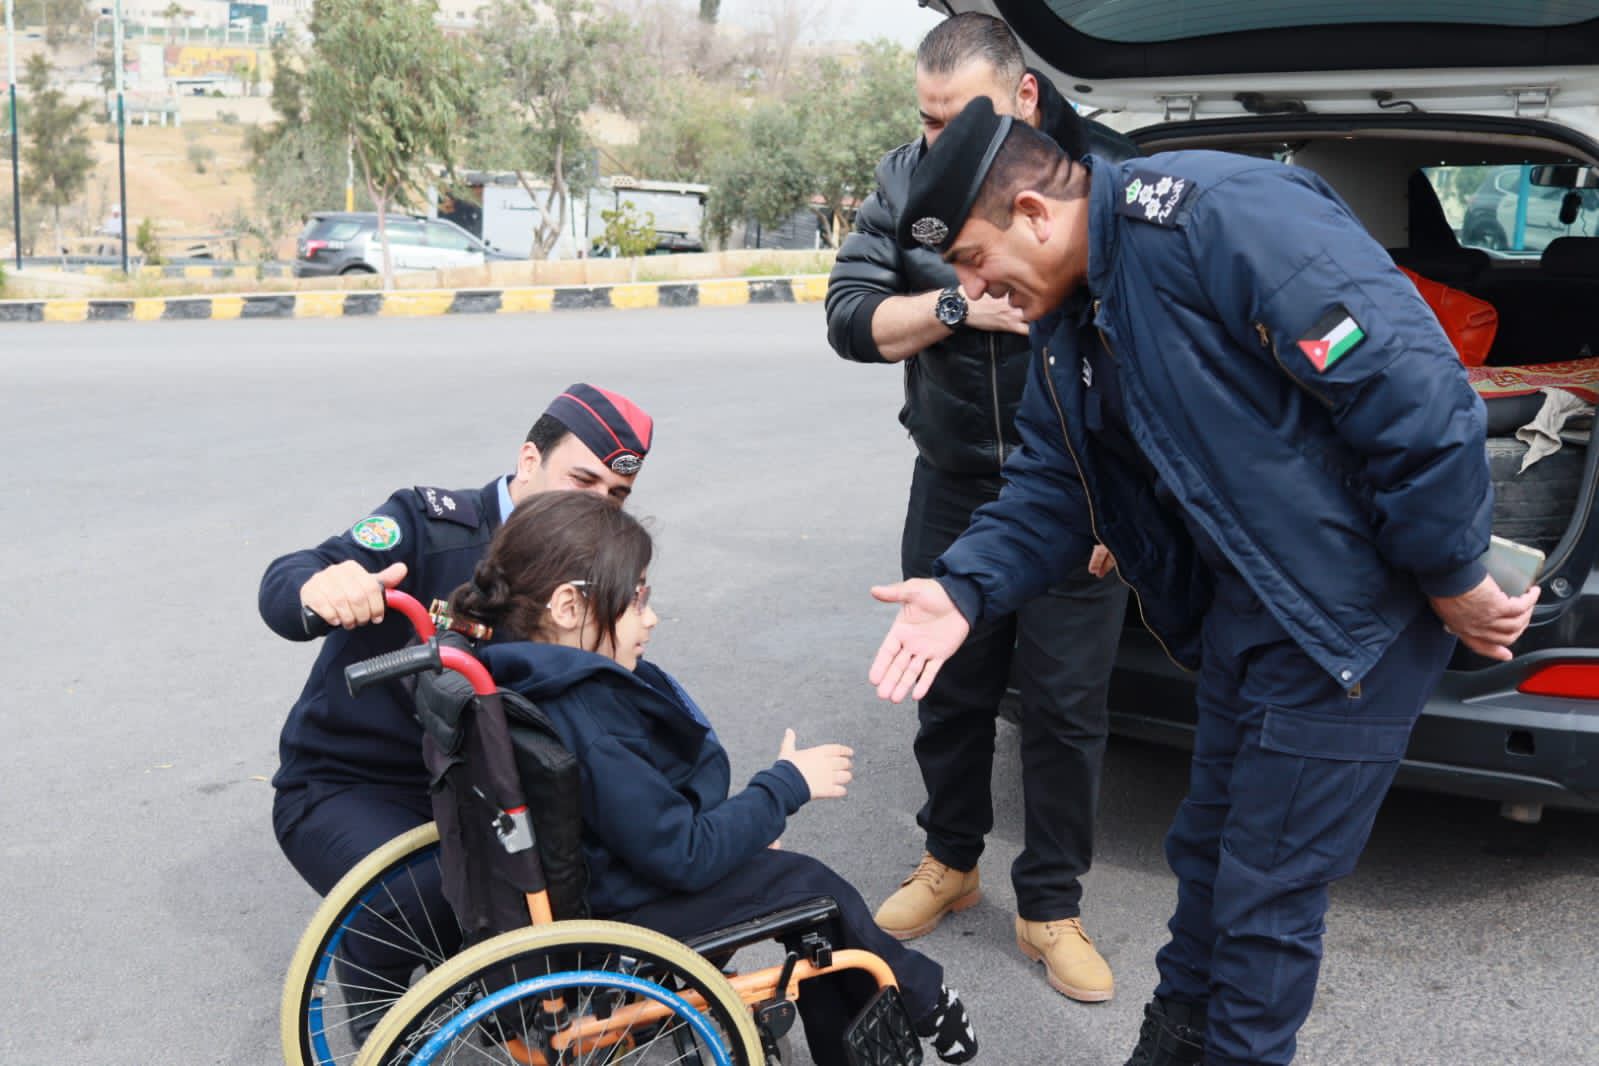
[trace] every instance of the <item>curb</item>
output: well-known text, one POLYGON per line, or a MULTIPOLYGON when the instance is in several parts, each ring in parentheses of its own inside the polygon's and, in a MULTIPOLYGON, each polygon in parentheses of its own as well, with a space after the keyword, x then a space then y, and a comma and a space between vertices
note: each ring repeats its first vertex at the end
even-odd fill
POLYGON ((574 310, 739 306, 749 304, 805 303, 822 301, 826 293, 828 275, 803 275, 771 278, 634 283, 581 286, 540 286, 503 288, 340 292, 323 290, 288 293, 95 299, 0 300, 0 323, 49 322, 321 318, 362 316, 415 317, 454 314, 494 314, 574 310))

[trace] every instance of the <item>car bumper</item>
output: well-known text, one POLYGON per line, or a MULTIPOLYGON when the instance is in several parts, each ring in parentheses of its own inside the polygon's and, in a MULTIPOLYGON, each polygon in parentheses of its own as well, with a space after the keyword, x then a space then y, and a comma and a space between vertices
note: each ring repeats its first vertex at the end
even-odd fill
POLYGON ((292 267, 293 276, 298 278, 311 277, 321 277, 334 276, 336 272, 336 265, 329 263, 311 262, 300 260, 294 260, 292 267))
MULTIPOLYGON (((1515 684, 1543 659, 1571 657, 1542 653, 1512 663, 1476 671, 1447 672, 1417 721, 1396 781, 1396 785, 1507 803, 1599 810, 1599 702, 1527 695, 1516 691, 1515 684)), ((1170 662, 1146 633, 1125 632, 1109 697, 1113 733, 1191 749, 1195 718, 1192 677, 1170 662)))

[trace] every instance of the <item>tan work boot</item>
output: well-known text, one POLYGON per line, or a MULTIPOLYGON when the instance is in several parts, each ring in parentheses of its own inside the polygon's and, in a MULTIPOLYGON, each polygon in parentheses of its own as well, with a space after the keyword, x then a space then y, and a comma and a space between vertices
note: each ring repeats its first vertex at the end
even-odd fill
POLYGON ((899 940, 909 940, 930 933, 947 913, 969 909, 982 899, 978 870, 958 871, 938 861, 925 852, 919 865, 892 895, 879 908, 873 919, 883 930, 899 940))
POLYGON ((1046 922, 1033 922, 1017 917, 1015 924, 1017 946, 1028 959, 1044 963, 1049 986, 1069 998, 1085 1002, 1109 1001, 1114 996, 1114 980, 1109 966, 1095 948, 1076 917, 1046 922))

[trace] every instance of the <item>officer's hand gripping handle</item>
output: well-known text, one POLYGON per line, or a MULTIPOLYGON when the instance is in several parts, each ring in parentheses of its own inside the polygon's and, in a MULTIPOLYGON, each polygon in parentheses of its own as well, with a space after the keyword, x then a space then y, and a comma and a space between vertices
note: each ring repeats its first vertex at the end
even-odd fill
POLYGON ((302 604, 301 609, 301 622, 306 636, 311 638, 323 636, 330 632, 332 626, 311 608, 302 604))

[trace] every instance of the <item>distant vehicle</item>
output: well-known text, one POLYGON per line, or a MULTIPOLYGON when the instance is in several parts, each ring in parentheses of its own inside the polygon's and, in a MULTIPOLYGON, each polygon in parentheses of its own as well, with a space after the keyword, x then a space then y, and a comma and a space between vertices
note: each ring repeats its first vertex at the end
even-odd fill
POLYGON ((1551 183, 1549 173, 1559 168, 1527 165, 1495 166, 1469 202, 1460 233, 1462 244, 1495 252, 1541 253, 1553 239, 1565 236, 1599 236, 1599 190, 1551 183), (1518 228, 1518 209, 1524 200, 1526 210, 1518 228))
MULTIPOLYGON (((377 215, 372 212, 329 212, 312 214, 297 241, 293 273, 297 278, 379 273, 383 267, 383 247, 378 238, 377 215)), ((385 226, 393 268, 397 271, 433 270, 482 265, 487 261, 517 258, 497 252, 450 221, 397 214, 388 215, 385 226)))

